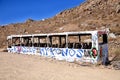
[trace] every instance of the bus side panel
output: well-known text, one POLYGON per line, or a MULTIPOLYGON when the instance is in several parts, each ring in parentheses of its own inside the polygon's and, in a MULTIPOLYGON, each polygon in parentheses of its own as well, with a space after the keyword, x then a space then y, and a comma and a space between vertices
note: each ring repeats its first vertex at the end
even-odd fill
POLYGON ((75 49, 61 48, 40 48, 40 55, 43 56, 55 58, 57 60, 65 60, 69 62, 74 62, 75 59, 77 59, 77 60, 83 57, 84 55, 84 50, 80 49, 75 49))
POLYGON ((79 49, 75 49, 63 48, 46 48, 42 47, 41 49, 40 47, 40 55, 42 56, 55 58, 57 60, 65 60, 69 62, 79 61, 80 62, 87 62, 96 63, 97 62, 97 58, 93 58, 90 54, 90 50, 79 49))
POLYGON ((8 50, 11 52, 15 53, 30 54, 39 55, 47 57, 55 58, 57 60, 65 60, 69 62, 75 62, 73 61, 83 62, 87 62, 96 63, 97 59, 98 58, 93 58, 90 54, 91 50, 87 49, 86 50, 84 49, 76 49, 62 48, 55 48, 45 47, 47 48, 43 47, 27 47, 21 46, 23 47, 19 46, 12 46, 12 48, 8 50))
POLYGON ((7 48, 8 53, 9 52, 12 52, 12 48, 7 48))
POLYGON ((8 48, 8 52, 16 53, 17 52, 17 48, 14 46, 10 47, 12 48, 8 48))
POLYGON ((10 52, 16 53, 29 54, 35 54, 36 52, 36 48, 32 47, 28 47, 20 46, 13 46, 7 50, 10 52))
POLYGON ((82 60, 82 58, 84 55, 84 50, 82 49, 68 49, 66 59, 66 61, 70 62, 79 61, 81 58, 82 60))

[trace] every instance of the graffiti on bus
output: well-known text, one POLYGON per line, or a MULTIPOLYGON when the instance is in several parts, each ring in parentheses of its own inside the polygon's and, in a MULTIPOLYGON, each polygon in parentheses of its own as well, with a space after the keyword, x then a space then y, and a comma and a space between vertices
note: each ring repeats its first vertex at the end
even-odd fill
POLYGON ((27 54, 38 55, 48 57, 54 58, 58 60, 65 60, 69 62, 74 62, 75 60, 78 61, 93 62, 96 60, 94 59, 95 60, 92 59, 90 54, 90 50, 79 49, 75 49, 63 48, 55 48, 45 47, 47 48, 43 47, 39 47, 41 48, 35 47, 27 47, 21 46, 23 47, 17 46, 13 46, 10 51, 10 52, 17 53, 27 54))

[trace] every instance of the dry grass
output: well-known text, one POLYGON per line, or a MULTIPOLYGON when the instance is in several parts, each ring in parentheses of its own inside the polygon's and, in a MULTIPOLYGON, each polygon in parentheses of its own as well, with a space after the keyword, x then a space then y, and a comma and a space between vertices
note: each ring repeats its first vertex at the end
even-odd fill
POLYGON ((116 48, 110 52, 112 53, 111 54, 115 56, 113 58, 112 61, 119 61, 120 59, 120 53, 119 48, 116 48))
POLYGON ((112 67, 116 70, 120 70, 120 55, 119 48, 114 48, 116 49, 112 50, 112 52, 114 56, 111 61, 111 63, 112 67))
POLYGON ((120 27, 119 26, 115 26, 110 28, 111 30, 111 32, 118 34, 120 34, 120 27))

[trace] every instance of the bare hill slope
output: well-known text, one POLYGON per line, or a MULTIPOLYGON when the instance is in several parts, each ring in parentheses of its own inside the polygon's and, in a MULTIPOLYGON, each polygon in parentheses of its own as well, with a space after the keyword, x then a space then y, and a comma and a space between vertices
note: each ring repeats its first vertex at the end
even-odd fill
MULTIPOLYGON (((91 30, 101 29, 108 28, 109 28, 111 32, 115 33, 116 35, 120 35, 120 0, 87 0, 87 1, 83 3, 79 6, 75 7, 71 9, 65 10, 64 11, 57 14, 52 18, 47 19, 39 21, 35 21, 31 19, 29 19, 24 23, 8 24, 10 25, 2 26, 0 28, 0 33, 1 37, 0 42, 0 47, 6 46, 6 38, 8 35, 15 34, 21 34, 38 33, 47 33, 56 32, 73 31, 91 30), (74 26, 74 30, 73 28, 74 26)), ((119 41, 119 39, 116 40, 119 41)))

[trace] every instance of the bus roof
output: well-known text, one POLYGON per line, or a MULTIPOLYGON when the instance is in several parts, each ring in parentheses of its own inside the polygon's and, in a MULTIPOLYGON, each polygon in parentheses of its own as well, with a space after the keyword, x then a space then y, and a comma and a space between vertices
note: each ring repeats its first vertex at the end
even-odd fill
POLYGON ((72 35, 85 34, 89 34, 96 33, 100 34, 104 34, 108 33, 104 30, 98 30, 94 31, 86 31, 72 32, 68 32, 58 33, 54 33, 40 34, 28 34, 22 35, 24 34, 18 35, 12 35, 7 37, 7 39, 14 37, 33 37, 38 36, 42 37, 53 36, 59 36, 72 35))

